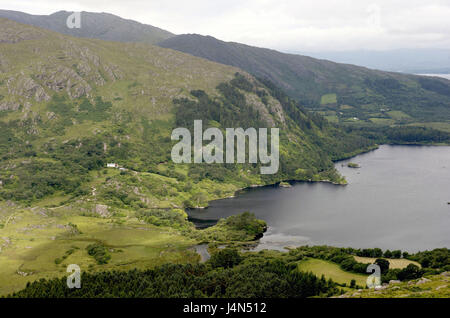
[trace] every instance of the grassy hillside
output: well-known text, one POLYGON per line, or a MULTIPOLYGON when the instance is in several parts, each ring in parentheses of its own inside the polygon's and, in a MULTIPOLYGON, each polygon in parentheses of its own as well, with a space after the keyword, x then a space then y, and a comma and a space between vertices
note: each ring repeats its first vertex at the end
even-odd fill
POLYGON ((70 12, 62 11, 46 16, 31 15, 16 11, 0 10, 0 17, 74 36, 88 38, 94 38, 112 41, 131 42, 158 43, 161 47, 170 48, 224 64, 238 67, 258 77, 267 78, 310 109, 326 117, 330 122, 346 124, 352 126, 375 129, 379 127, 408 124, 409 125, 423 126, 445 131, 450 124, 450 81, 441 78, 419 76, 373 70, 348 64, 342 64, 295 54, 287 54, 268 49, 254 47, 232 42, 223 42, 212 37, 189 34, 175 36, 169 32, 147 25, 106 13, 82 12, 82 29, 68 29, 65 22, 70 12))
POLYGON ((0 10, 0 18, 6 18, 20 23, 27 24, 57 32, 73 36, 79 37, 100 39, 109 41, 134 42, 155 43, 174 36, 172 33, 153 26, 140 23, 132 20, 124 19, 116 15, 105 13, 81 12, 81 28, 68 29, 66 22, 67 19, 73 12, 59 11, 49 15, 33 15, 16 11, 4 10, 0 10))
MULTIPOLYGON (((66 289, 66 278, 46 279, 27 284, 26 288, 13 294, 14 297, 163 297, 191 297, 195 298, 220 297, 262 298, 267 297, 283 298, 316 297, 401 297, 405 298, 420 297, 449 297, 449 272, 443 272, 442 265, 448 266, 448 250, 445 251, 446 259, 442 257, 444 251, 437 250, 426 252, 438 256, 440 269, 436 272, 414 277, 404 277, 403 281, 389 280, 375 290, 366 288, 367 273, 364 266, 364 273, 356 273, 345 270, 331 260, 317 259, 324 257, 330 256, 336 260, 343 257, 353 257, 348 254, 350 249, 327 247, 301 247, 285 253, 271 250, 240 253, 235 249, 226 248, 224 249, 210 248, 213 256, 203 264, 188 264, 156 266, 150 270, 114 271, 116 272, 91 271, 82 274, 82 289, 66 289)), ((384 282, 386 274, 382 274, 384 282)))
MULTIPOLYGON (((413 264, 419 267, 422 266, 417 262, 406 259, 385 259, 389 262, 390 266, 389 267, 393 269, 402 269, 408 266, 409 264, 413 264)), ((374 264, 377 258, 366 257, 354 256, 355 260, 360 263, 367 264, 374 264)))
POLYGON ((258 77, 267 78, 283 89, 291 96, 299 100, 309 108, 327 117, 330 121, 365 127, 384 126, 423 122, 450 122, 450 81, 440 78, 419 76, 379 71, 347 64, 341 64, 294 54, 286 54, 272 50, 248 46, 243 44, 221 41, 212 37, 191 34, 175 36, 157 44, 163 47, 170 48, 221 63, 238 67, 258 77))
POLYGON ((310 259, 302 260, 298 265, 298 269, 303 272, 311 272, 318 276, 324 275, 326 279, 330 279, 337 283, 348 286, 350 286, 352 280, 355 280, 357 286, 366 286, 367 275, 359 274, 355 273, 347 272, 341 269, 338 265, 331 262, 318 259, 314 259, 310 259))
MULTIPOLYGON (((374 146, 369 141, 355 135, 348 134, 328 124, 319 116, 311 116, 270 83, 261 83, 246 73, 238 74, 239 69, 215 63, 177 52, 143 44, 122 44, 69 37, 6 20, 1 20, 2 28, 0 91, 0 123, 3 129, 2 151, 3 197, 7 199, 39 199, 59 191, 68 194, 78 189, 84 195, 87 189, 81 190, 80 185, 99 186, 90 172, 100 170, 109 162, 117 163, 130 171, 114 177, 122 179, 119 183, 135 184, 133 173, 149 181, 145 189, 134 190, 135 194, 154 194, 152 183, 164 177, 176 188, 173 204, 180 205, 185 198, 179 197, 180 185, 189 179, 197 183, 217 182, 223 188, 227 188, 224 184, 232 184, 228 191, 254 184, 273 183, 286 179, 341 181, 334 169, 331 159, 337 159, 374 146), (190 127, 195 119, 202 119, 206 126, 225 127, 279 127, 281 131, 280 170, 276 176, 260 177, 258 166, 248 165, 246 170, 224 165, 199 166, 173 165, 170 159, 172 129, 176 127, 190 127), (39 183, 39 192, 28 193, 39 183), (55 180, 51 184, 45 178, 55 180)), ((158 201, 167 201, 167 194, 163 191, 152 205, 159 206, 158 201)), ((112 185, 116 181, 103 180, 112 185)), ((103 188, 98 188, 98 193, 102 194, 103 188)))
POLYGON ((24 288, 27 281, 62 276, 68 264, 77 263, 87 272, 152 268, 167 262, 197 263, 199 258, 192 248, 201 242, 238 245, 253 240, 261 234, 266 225, 249 214, 223 221, 208 230, 198 232, 188 220, 184 208, 207 206, 210 200, 231 196, 239 189, 258 184, 272 184, 288 179, 345 182, 335 170, 332 161, 374 147, 372 142, 329 125, 322 117, 309 114, 270 83, 262 83, 240 69, 212 62, 186 54, 141 43, 121 43, 71 37, 0 18, 0 206, 0 294, 24 288), (175 165, 171 160, 171 132, 176 127, 184 126, 190 128, 195 119, 202 119, 206 127, 280 127, 280 169, 278 174, 262 176, 258 164, 175 165), (117 163, 121 169, 106 168, 106 163, 117 163))
POLYGON ((60 11, 48 16, 37 16, 14 11, 0 10, 0 16, 20 22, 79 37, 128 42, 158 43, 161 47, 170 48, 224 64, 238 67, 259 78, 268 79, 311 110, 323 116, 330 122, 336 124, 344 124, 358 130, 368 130, 370 135, 364 134, 380 143, 390 142, 397 143, 450 143, 450 135, 438 136, 437 130, 447 132, 450 124, 450 81, 441 78, 419 76, 373 70, 348 64, 341 64, 300 55, 282 53, 273 50, 253 47, 237 43, 220 41, 212 37, 189 34, 176 36, 166 31, 153 27, 105 13, 82 12, 83 27, 79 29, 67 29, 65 21, 70 12, 60 11), (390 138, 391 133, 384 128, 399 125, 418 126, 423 129, 408 130, 403 139, 390 138))

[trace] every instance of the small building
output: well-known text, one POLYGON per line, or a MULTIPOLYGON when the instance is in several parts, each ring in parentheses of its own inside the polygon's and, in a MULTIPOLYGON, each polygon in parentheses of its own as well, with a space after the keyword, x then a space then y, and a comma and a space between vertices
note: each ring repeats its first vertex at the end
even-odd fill
POLYGON ((107 168, 118 168, 118 164, 114 163, 107 163, 107 168))

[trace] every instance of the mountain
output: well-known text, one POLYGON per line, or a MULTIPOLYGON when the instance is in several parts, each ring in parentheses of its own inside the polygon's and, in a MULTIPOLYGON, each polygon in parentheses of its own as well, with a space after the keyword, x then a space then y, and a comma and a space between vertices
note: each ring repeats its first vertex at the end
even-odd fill
POLYGON ((73 37, 0 18, 0 268, 0 294, 24 288, 28 281, 46 277, 58 277, 64 274, 69 264, 77 264, 86 271, 143 269, 169 262, 175 263, 198 262, 193 246, 202 242, 247 242, 259 235, 266 226, 249 214, 222 221, 208 230, 198 231, 188 220, 184 208, 207 206, 210 200, 232 196, 238 189, 258 185, 275 184, 283 180, 325 180, 337 183, 346 182, 335 170, 332 161, 374 148, 373 142, 335 127, 319 116, 310 114, 271 83, 259 81, 241 69, 213 62, 187 54, 143 43, 123 43, 73 37), (202 119, 204 128, 265 128, 278 127, 280 131, 280 168, 276 175, 260 175, 260 164, 175 164, 171 158, 173 129, 180 127, 192 128, 195 119, 202 119))
POLYGON ((238 43, 221 41, 212 37, 192 34, 174 36, 157 44, 160 46, 180 51, 221 63, 238 67, 258 77, 269 79, 307 107, 324 115, 331 121, 364 126, 403 124, 411 124, 427 122, 450 122, 450 81, 444 79, 373 70, 357 66, 332 62, 294 54, 287 54, 268 49, 254 47, 238 43))
POLYGON ((367 50, 345 51, 306 52, 298 53, 321 59, 325 59, 341 63, 347 63, 381 70, 399 72, 420 74, 435 73, 450 73, 450 50, 440 49, 397 49, 395 50, 375 51, 367 50))
MULTIPOLYGON (((47 16, 35 16, 13 11, 0 11, 0 16, 24 23, 38 26, 62 33, 80 37, 96 38, 115 41, 157 43, 160 47, 169 48, 220 63, 237 67, 259 78, 268 79, 287 93, 291 97, 300 101, 302 105, 333 122, 345 124, 352 127, 375 129, 397 125, 424 126, 450 132, 450 81, 441 78, 419 76, 381 71, 294 54, 287 54, 268 49, 254 47, 238 43, 221 41, 212 37, 189 34, 175 36, 168 32, 153 27, 105 13, 81 12, 82 27, 78 29, 67 29, 66 20, 70 13, 63 11, 47 16)), ((434 54, 424 52, 426 58, 442 61, 445 51, 434 54)), ((401 62, 398 57, 390 59, 394 65, 401 62)), ((428 71, 436 71, 432 66, 428 71)))
POLYGON ((287 166, 306 169, 313 174, 333 168, 331 160, 348 155, 359 149, 359 145, 326 146, 336 142, 333 138, 334 134, 344 133, 332 126, 326 124, 321 116, 312 116, 271 83, 261 82, 237 68, 216 63, 175 51, 140 43, 121 43, 71 37, 18 23, 1 18, 0 93, 0 106, 2 121, 17 139, 27 145, 21 154, 20 148, 14 149, 15 154, 11 155, 8 143, 3 144, 5 159, 11 159, 29 153, 40 153, 48 155, 47 143, 58 143, 76 138, 114 138, 113 145, 129 146, 128 155, 135 154, 127 159, 120 149, 102 151, 105 160, 120 162, 136 170, 156 169, 153 165, 167 162, 170 158, 170 128, 191 126, 196 118, 219 127, 280 127, 284 145, 291 150, 281 155, 282 163, 279 178, 292 177, 292 171, 287 166), (148 141, 156 143, 160 149, 152 151, 147 146, 148 141), (155 130, 155 134, 148 133, 155 130))
POLYGON ((4 10, 0 10, 0 18, 7 18, 25 24, 27 24, 65 34, 78 37, 93 38, 110 41, 155 43, 174 36, 172 33, 153 26, 140 23, 132 20, 124 19, 113 14, 105 13, 81 12, 81 28, 75 28, 71 29, 67 27, 66 20, 73 12, 61 11, 48 15, 33 15, 16 11, 4 10))

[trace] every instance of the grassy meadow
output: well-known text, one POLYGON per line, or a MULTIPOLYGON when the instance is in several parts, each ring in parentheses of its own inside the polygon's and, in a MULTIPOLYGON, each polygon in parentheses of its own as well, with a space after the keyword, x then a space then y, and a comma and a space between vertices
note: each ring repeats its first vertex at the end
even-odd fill
POLYGON ((66 269, 69 264, 76 264, 80 266, 82 271, 93 272, 100 270, 129 270, 135 268, 149 268, 169 262, 176 263, 199 262, 199 256, 190 248, 198 242, 182 235, 177 231, 169 227, 158 227, 150 224, 146 224, 133 217, 126 216, 109 219, 97 217, 81 216, 64 209, 23 208, 8 215, 1 213, 2 219, 9 219, 1 231, 0 274, 0 296, 24 288, 27 282, 39 279, 66 275, 66 269), (99 243, 106 247, 112 259, 107 264, 99 264, 86 252, 86 247, 94 243, 99 243))
MULTIPOLYGON (((409 264, 413 264, 419 267, 421 267, 421 265, 417 262, 406 259, 386 259, 390 264, 389 268, 394 269, 401 269, 406 268, 409 264)), ((367 264, 371 264, 375 263, 376 259, 377 258, 354 256, 355 260, 360 263, 367 264)))
POLYGON ((326 279, 331 279, 335 282, 349 286, 351 281, 354 279, 356 281, 356 285, 364 287, 366 286, 366 281, 368 276, 365 275, 347 272, 341 269, 337 264, 328 261, 312 258, 308 258, 310 259, 303 260, 298 263, 298 270, 305 272, 311 272, 319 276, 324 275, 326 279))

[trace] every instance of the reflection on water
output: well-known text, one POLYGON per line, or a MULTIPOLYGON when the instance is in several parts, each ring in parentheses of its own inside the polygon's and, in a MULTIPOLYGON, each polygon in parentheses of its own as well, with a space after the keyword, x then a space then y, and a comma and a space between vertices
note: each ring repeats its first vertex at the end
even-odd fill
POLYGON ((359 248, 379 247, 385 249, 399 249, 413 251, 443 247, 450 247, 450 200, 450 147, 388 146, 381 146, 380 149, 337 164, 337 168, 349 181, 349 186, 338 186, 326 183, 298 183, 290 188, 267 187, 248 190, 234 198, 214 201, 208 209, 187 211, 191 218, 199 220, 214 220, 247 211, 253 212, 258 218, 263 219, 268 223, 269 229, 262 239, 257 249, 271 248, 278 249, 288 246, 327 244, 337 246, 349 246, 359 248), (346 164, 350 161, 358 163, 362 169, 350 169, 346 164))

